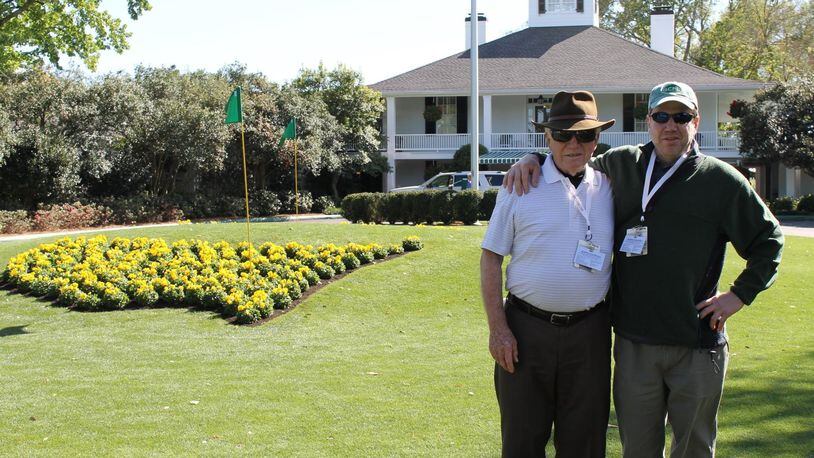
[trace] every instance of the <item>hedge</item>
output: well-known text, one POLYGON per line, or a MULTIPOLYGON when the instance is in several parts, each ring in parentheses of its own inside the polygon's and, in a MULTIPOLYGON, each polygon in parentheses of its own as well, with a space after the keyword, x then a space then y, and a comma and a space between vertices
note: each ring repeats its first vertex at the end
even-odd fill
POLYGON ((376 223, 386 221, 392 224, 399 222, 406 224, 435 223, 449 224, 455 220, 471 225, 480 219, 488 220, 494 207, 497 191, 489 190, 484 193, 472 190, 466 190, 458 192, 448 191, 428 190, 403 193, 360 193, 347 195, 341 203, 342 215, 351 222, 376 223))

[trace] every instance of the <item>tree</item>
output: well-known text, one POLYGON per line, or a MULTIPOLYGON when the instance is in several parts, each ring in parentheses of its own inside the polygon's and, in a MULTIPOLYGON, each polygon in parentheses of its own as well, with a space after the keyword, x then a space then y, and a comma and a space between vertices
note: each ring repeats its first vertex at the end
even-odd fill
POLYGON ((694 54, 694 63, 720 73, 735 77, 773 81, 788 81, 803 73, 814 71, 814 5, 810 0, 800 3, 793 0, 732 0, 718 22, 703 35, 697 50, 694 54))
MULTIPOLYGON (((100 50, 113 49, 120 53, 128 47, 127 39, 130 35, 121 20, 100 9, 98 0, 2 0, 0 4, 0 71, 10 72, 21 66, 42 62, 45 58, 58 68, 60 54, 79 57, 91 70, 95 70, 100 50)), ((127 0, 129 17, 134 20, 151 8, 149 0, 127 0)))
POLYGON ((322 157, 323 167, 331 176, 331 187, 334 198, 339 198, 338 185, 341 178, 353 178, 357 173, 380 174, 389 170, 386 160, 379 151, 380 136, 377 124, 384 110, 384 105, 380 94, 364 85, 360 74, 345 66, 341 65, 329 72, 321 63, 315 70, 303 69, 290 85, 295 90, 309 100, 321 100, 338 124, 339 128, 338 148, 331 154, 322 157))
MULTIPOLYGON (((650 39, 650 13, 655 6, 663 5, 663 2, 651 0, 602 0, 600 4, 601 23, 603 28, 613 31, 626 38, 649 47, 650 39)), ((712 13, 715 0, 675 0, 672 4, 675 13, 676 35, 676 56, 685 61, 690 61, 695 47, 701 37, 710 26, 713 18, 712 13)))
POLYGON ((89 162, 94 158, 82 155, 82 140, 90 129, 84 120, 93 109, 86 99, 86 88, 80 79, 66 75, 59 77, 37 69, 15 75, 0 86, 0 110, 3 114, 0 118, 8 118, 10 130, 6 129, 3 141, 6 157, 0 168, 0 208, 33 209, 37 203, 47 203, 63 201, 76 198, 82 193, 80 169, 96 167, 89 162))
POLYGON ((808 76, 792 83, 781 83, 756 95, 754 102, 741 102, 740 117, 741 154, 746 157, 766 162, 778 161, 791 168, 800 168, 810 176, 814 176, 814 77, 808 76))

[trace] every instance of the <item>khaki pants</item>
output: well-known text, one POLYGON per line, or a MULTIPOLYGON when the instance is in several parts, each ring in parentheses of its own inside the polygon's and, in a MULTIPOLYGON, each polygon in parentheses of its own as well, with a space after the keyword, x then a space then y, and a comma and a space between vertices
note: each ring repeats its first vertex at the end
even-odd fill
POLYGON ((624 457, 664 457, 665 423, 669 421, 673 431, 673 437, 670 456, 674 458, 714 457, 717 428, 717 410, 720 402, 728 357, 727 349, 723 346, 710 349, 698 349, 676 346, 637 344, 616 334, 614 349, 615 367, 613 393, 624 457))

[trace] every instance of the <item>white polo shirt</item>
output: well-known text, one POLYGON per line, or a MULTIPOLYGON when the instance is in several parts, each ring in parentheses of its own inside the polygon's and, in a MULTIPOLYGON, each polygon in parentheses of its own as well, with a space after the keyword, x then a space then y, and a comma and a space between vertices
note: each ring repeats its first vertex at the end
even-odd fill
POLYGON ((542 179, 538 187, 532 187, 528 194, 520 197, 501 188, 481 247, 503 256, 512 255, 506 273, 506 289, 517 297, 543 310, 567 313, 589 309, 604 299, 610 284, 614 220, 612 194, 608 177, 586 166, 584 179, 575 190, 569 179, 557 170, 550 154, 542 167, 542 179), (600 252, 606 255, 601 271, 588 271, 574 266, 574 257, 580 240, 586 239, 587 220, 574 201, 574 194, 586 208, 589 194, 591 198, 589 218, 592 236, 591 242, 600 246, 600 252))

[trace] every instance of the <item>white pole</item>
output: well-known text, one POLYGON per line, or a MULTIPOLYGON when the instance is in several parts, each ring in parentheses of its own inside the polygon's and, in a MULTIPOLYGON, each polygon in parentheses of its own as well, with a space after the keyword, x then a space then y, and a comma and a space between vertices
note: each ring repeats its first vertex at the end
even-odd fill
POLYGON ((470 42, 471 76, 470 112, 471 138, 470 142, 471 160, 472 189, 478 190, 479 186, 479 176, 478 172, 479 158, 479 137, 478 133, 479 113, 478 69, 478 29, 477 0, 471 0, 470 32, 471 38, 470 42))

